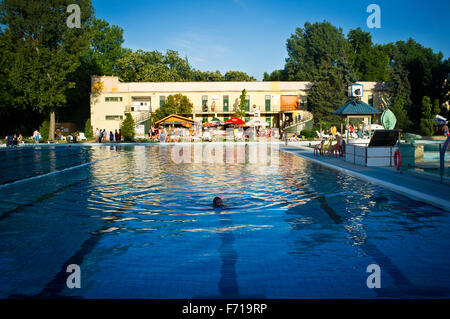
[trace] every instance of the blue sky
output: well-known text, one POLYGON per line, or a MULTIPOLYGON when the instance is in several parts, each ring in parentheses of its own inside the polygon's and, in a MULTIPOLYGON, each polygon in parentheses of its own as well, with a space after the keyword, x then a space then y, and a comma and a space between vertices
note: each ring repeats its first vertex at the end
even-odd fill
POLYGON ((287 40, 297 27, 303 27, 305 22, 329 21, 334 25, 342 28, 345 35, 352 29, 359 27, 371 33, 374 42, 380 44, 402 40, 406 40, 411 37, 426 47, 430 47, 436 52, 441 51, 446 59, 450 54, 450 24, 448 18, 450 14, 450 0, 416 1, 343 0, 337 1, 322 0, 318 1, 292 1, 224 0, 220 1, 186 0, 182 1, 122 0, 93 0, 96 16, 124 28, 125 46, 134 49, 165 51, 171 49, 179 51, 182 56, 187 56, 192 66, 203 71, 219 71, 238 70, 243 71, 261 80, 263 73, 283 68, 287 56, 285 44, 287 40), (381 7, 381 29, 369 29, 366 24, 367 17, 371 14, 366 12, 367 5, 374 3, 381 7))

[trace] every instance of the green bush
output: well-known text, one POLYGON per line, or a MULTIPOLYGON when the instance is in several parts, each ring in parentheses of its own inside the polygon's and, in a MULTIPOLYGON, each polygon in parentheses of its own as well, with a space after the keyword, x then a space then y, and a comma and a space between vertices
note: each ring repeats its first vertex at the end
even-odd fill
POLYGON ((121 124, 120 128, 121 128, 123 138, 125 142, 131 142, 134 140, 135 134, 135 122, 133 118, 130 113, 127 113, 125 118, 121 124))
POLYGON ((49 128, 50 124, 48 120, 45 120, 41 125, 39 129, 39 131, 41 135, 43 140, 48 140, 49 130, 49 128))
POLYGON ((91 121, 92 120, 88 119, 85 124, 84 133, 86 138, 89 139, 93 138, 93 128, 91 124, 91 121))
POLYGON ((300 135, 305 136, 305 138, 314 138, 316 135, 315 131, 311 130, 303 129, 305 130, 302 130, 300 135))

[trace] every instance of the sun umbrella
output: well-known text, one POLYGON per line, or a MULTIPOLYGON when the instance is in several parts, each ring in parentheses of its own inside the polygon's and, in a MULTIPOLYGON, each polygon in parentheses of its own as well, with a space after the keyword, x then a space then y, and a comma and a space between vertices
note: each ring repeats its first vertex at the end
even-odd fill
POLYGON ((259 118, 254 118, 252 119, 246 123, 246 126, 253 127, 261 126, 265 126, 270 125, 265 121, 263 121, 259 118))
POLYGON ((224 122, 226 123, 224 124, 233 124, 242 125, 246 123, 242 120, 236 117, 233 117, 228 120, 224 122))
POLYGON ((433 122, 443 125, 441 124, 445 124, 448 123, 447 119, 439 115, 436 115, 436 117, 433 122))
POLYGON ((183 122, 181 125, 188 128, 192 127, 192 124, 188 122, 183 122))

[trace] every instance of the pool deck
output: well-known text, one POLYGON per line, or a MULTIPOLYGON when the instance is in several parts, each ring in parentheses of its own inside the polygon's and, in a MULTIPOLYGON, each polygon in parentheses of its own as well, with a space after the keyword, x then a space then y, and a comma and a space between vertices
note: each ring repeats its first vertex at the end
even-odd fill
POLYGON ((391 190, 418 201, 422 201, 445 210, 450 211, 450 186, 448 185, 396 171, 395 168, 383 167, 364 167, 345 162, 343 158, 330 157, 326 156, 314 156, 313 149, 298 145, 279 146, 281 150, 286 151, 324 166, 341 171, 360 179, 383 187, 391 190))

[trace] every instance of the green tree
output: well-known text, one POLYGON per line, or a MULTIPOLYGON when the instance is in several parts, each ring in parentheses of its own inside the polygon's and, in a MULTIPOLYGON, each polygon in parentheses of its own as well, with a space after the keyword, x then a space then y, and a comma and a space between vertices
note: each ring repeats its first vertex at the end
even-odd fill
POLYGON ((130 113, 127 113, 125 118, 121 124, 120 127, 122 134, 123 137, 125 142, 131 142, 134 140, 135 134, 135 122, 133 118, 130 113))
POLYGON ((286 77, 285 70, 276 70, 270 73, 265 72, 263 76, 263 81, 285 81, 286 79, 286 77))
POLYGON ((331 114, 337 109, 344 104, 346 100, 345 91, 345 86, 342 74, 338 69, 334 68, 328 63, 325 61, 319 66, 319 70, 314 80, 311 89, 308 94, 308 108, 313 114, 315 123, 320 123, 320 121, 329 122, 333 124, 338 124, 342 121, 338 116, 331 114))
POLYGON ((244 89, 243 89, 240 96, 239 101, 239 105, 236 106, 234 112, 234 116, 241 119, 245 118, 246 114, 246 110, 245 109, 247 101, 247 91, 244 89))
POLYGON ((428 96, 424 96, 422 100, 422 109, 421 128, 422 132, 427 136, 431 136, 433 133, 433 121, 435 118, 436 114, 438 114, 440 109, 439 106, 439 101, 437 100, 434 101, 434 106, 431 102, 431 100, 428 96))
POLYGON ((48 140, 49 135, 48 134, 49 132, 49 128, 50 124, 48 120, 45 120, 41 125, 39 128, 39 131, 43 140, 48 140))
POLYGON ((367 81, 389 81, 389 68, 390 56, 389 54, 392 50, 392 45, 384 45, 386 46, 379 45, 373 46, 372 39, 370 33, 362 31, 360 27, 349 31, 347 39, 350 45, 349 58, 350 63, 354 66, 358 80, 367 81))
POLYGON ((408 72, 408 79, 411 86, 411 102, 410 106, 405 100, 405 106, 407 109, 409 117, 416 126, 421 122, 421 116, 423 112, 423 97, 428 96, 432 100, 444 101, 446 93, 444 87, 449 74, 445 72, 445 63, 442 52, 434 53, 432 49, 426 48, 412 39, 405 41, 398 41, 395 46, 396 53, 401 57, 401 62, 403 66, 408 72))
POLYGON ((221 81, 225 81, 225 77, 223 76, 219 70, 212 72, 208 71, 204 72, 199 70, 193 70, 193 80, 196 81, 214 82, 221 81))
POLYGON ((94 17, 88 27, 91 39, 89 48, 84 54, 80 56, 80 64, 76 70, 68 76, 68 81, 75 83, 75 86, 67 91, 67 106, 59 111, 58 116, 61 119, 74 122, 81 126, 85 123, 86 119, 90 117, 90 107, 91 77, 94 75, 115 75, 117 62, 128 51, 122 45, 124 41, 123 34, 123 29, 115 25, 110 25, 107 21, 95 18, 94 17))
POLYGON ((247 73, 239 71, 229 71, 225 73, 225 81, 256 81, 256 79, 255 78, 248 75, 247 73))
POLYGON ((117 61, 117 73, 122 81, 131 82, 168 82, 193 81, 195 75, 194 71, 189 64, 187 58, 181 58, 177 52, 169 49, 166 54, 156 51, 148 51, 138 50, 134 52, 130 51, 126 52, 124 56, 117 61))
POLYGON ((15 104, 21 104, 30 105, 41 113, 50 116, 49 139, 54 141, 55 121, 55 110, 65 105, 66 101, 66 91, 75 85, 67 80, 69 74, 73 72, 79 65, 79 58, 88 47, 90 40, 89 33, 86 34, 87 25, 93 14, 93 9, 90 0, 51 0, 47 1, 33 0, 28 1, 16 0, 3 0, 0 4, 0 24, 5 26, 3 37, 10 61, 11 67, 9 74, 9 82, 13 90, 20 93, 15 97, 15 104), (66 21, 70 14, 66 12, 68 6, 75 3, 81 7, 81 28, 68 28, 66 21))
POLYGON ((189 99, 185 96, 181 94, 176 94, 174 95, 169 95, 165 101, 164 105, 157 109, 154 115, 154 121, 158 121, 169 115, 174 114, 182 115, 186 116, 192 113, 193 105, 189 99))
POLYGON ((93 137, 93 128, 91 124, 91 120, 90 118, 86 121, 84 130, 85 136, 88 140, 89 139, 93 137))
POLYGON ((397 121, 396 126, 399 129, 406 130, 411 126, 412 122, 409 120, 407 112, 404 107, 404 102, 402 97, 401 96, 397 99, 396 99, 394 103, 390 108, 396 117, 397 121))
POLYGON ((410 96, 411 92, 411 86, 409 80, 409 73, 405 66, 403 56, 397 51, 394 56, 394 60, 389 91, 391 105, 395 105, 398 100, 402 100, 401 104, 407 108, 411 105, 411 100, 410 96))
POLYGON ((303 29, 298 27, 295 33, 287 41, 287 49, 288 57, 286 60, 285 71, 287 76, 287 80, 294 81, 313 81, 319 73, 319 66, 325 61, 330 64, 330 67, 336 67, 344 58, 349 49, 349 45, 344 36, 341 28, 337 28, 328 22, 315 23, 313 24, 306 22, 303 29))
POLYGON ((93 17, 91 24, 89 26, 89 30, 92 38, 89 49, 83 58, 89 61, 95 62, 99 67, 100 73, 96 75, 104 75, 108 76, 115 75, 117 61, 125 55, 127 51, 122 45, 124 41, 123 34, 124 30, 120 27, 116 25, 110 25, 107 21, 93 17))

